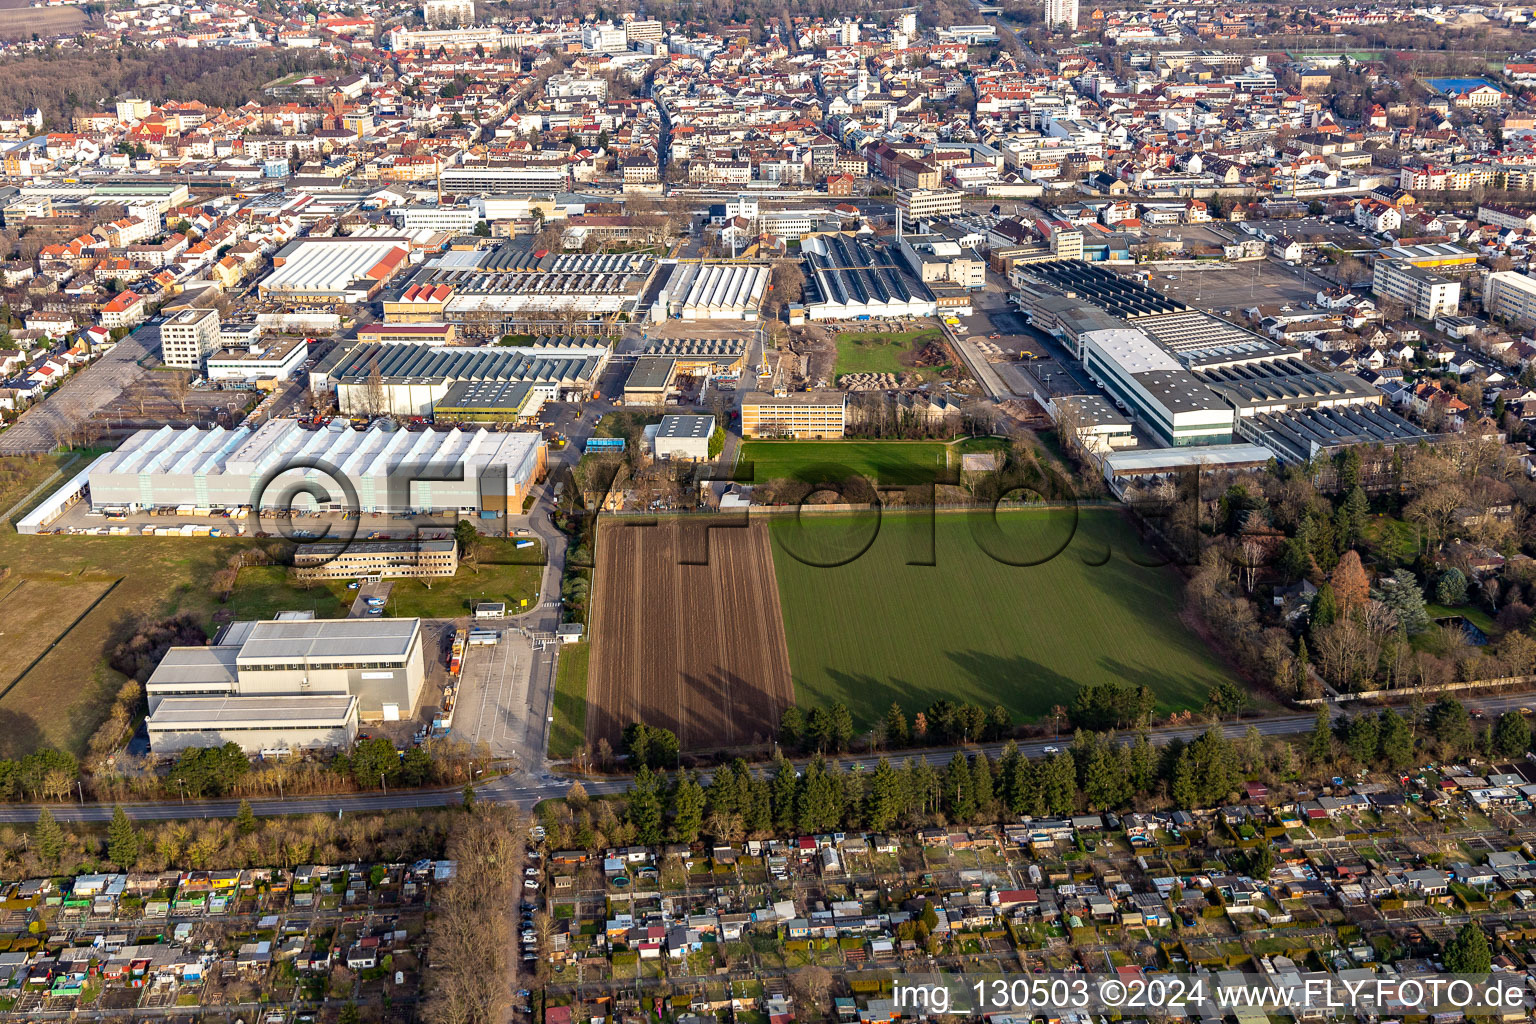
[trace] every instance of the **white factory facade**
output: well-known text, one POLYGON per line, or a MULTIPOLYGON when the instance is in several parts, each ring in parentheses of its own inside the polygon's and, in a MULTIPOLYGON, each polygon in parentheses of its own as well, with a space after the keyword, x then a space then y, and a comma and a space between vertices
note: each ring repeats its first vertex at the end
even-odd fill
POLYGON ((135 432, 116 450, 97 459, 86 472, 92 509, 107 512, 190 507, 211 512, 245 509, 268 511, 312 504, 323 510, 399 514, 498 511, 517 508, 544 467, 545 447, 539 434, 461 429, 409 431, 378 422, 361 432, 338 420, 320 429, 305 429, 294 420, 273 420, 257 428, 164 428, 135 432), (293 497, 301 486, 308 498, 293 497))
POLYGON ((1165 444, 1179 446, 1230 442, 1235 420, 1233 409, 1190 372, 1162 346, 1140 330, 1130 328, 1110 328, 1081 334, 1083 364, 1093 378, 1120 401, 1165 444))
POLYGON ((757 320, 767 290, 770 272, 764 265, 730 264, 679 263, 664 265, 661 272, 667 274, 652 308, 652 319, 659 320, 670 317, 685 320, 757 320))

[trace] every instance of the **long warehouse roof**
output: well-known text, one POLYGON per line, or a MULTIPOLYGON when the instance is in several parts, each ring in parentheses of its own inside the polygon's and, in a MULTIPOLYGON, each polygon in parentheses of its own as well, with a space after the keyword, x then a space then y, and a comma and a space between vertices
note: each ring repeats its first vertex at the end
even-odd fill
POLYGON ((408 252, 408 240, 398 237, 388 238, 341 239, 304 239, 292 244, 277 255, 284 261, 260 283, 266 290, 306 292, 336 292, 371 274, 397 250, 399 255, 396 260, 404 259, 408 252))
POLYGON ((367 381, 376 368, 385 383, 478 380, 549 380, 572 381, 589 379, 599 364, 599 356, 546 356, 495 347, 444 347, 415 343, 366 343, 356 345, 342 355, 326 374, 333 382, 356 383, 367 381))
POLYGON ((353 478, 384 476, 401 466, 465 466, 465 479, 478 475, 485 466, 505 464, 512 479, 521 481, 531 474, 540 435, 525 432, 503 433, 483 430, 411 431, 390 428, 382 421, 360 432, 339 421, 317 430, 303 429, 295 420, 277 419, 256 428, 165 428, 140 430, 91 465, 91 477, 108 474, 208 476, 222 474, 257 475, 289 466, 298 468, 325 465, 353 478))

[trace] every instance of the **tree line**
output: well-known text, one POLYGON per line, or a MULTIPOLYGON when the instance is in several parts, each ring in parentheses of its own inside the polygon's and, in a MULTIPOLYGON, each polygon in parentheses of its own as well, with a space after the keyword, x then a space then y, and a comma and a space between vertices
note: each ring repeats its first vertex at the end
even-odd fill
POLYGON ((133 823, 119 806, 105 832, 96 826, 66 827, 45 807, 31 830, 11 825, 0 826, 0 873, 9 878, 108 871, 214 870, 269 866, 290 869, 307 863, 404 862, 442 856, 451 828, 463 812, 444 808, 370 813, 296 815, 265 818, 255 815, 248 801, 242 801, 237 817, 133 823))
POLYGON ((525 824, 516 810, 495 805, 475 805, 455 822, 447 844, 447 857, 455 862, 455 879, 435 895, 428 935, 431 954, 431 988, 423 1011, 426 1020, 437 1024, 497 1024, 510 1018, 518 966, 514 958, 514 913, 519 899, 525 824))
POLYGON ((188 49, 160 50, 130 46, 106 52, 50 48, 0 61, 0 108, 18 112, 34 106, 42 113, 47 126, 65 125, 74 113, 98 110, 118 97, 133 96, 156 101, 201 102, 214 107, 235 107, 260 97, 263 84, 294 72, 334 68, 334 63, 326 53, 288 49, 243 51, 188 49))
POLYGON ((1041 760, 1030 760, 1009 740, 995 760, 986 751, 957 751, 942 768, 920 758, 881 759, 873 769, 844 765, 818 753, 802 769, 782 756, 763 769, 739 759, 717 771, 707 784, 687 769, 670 774, 642 765, 618 812, 591 804, 577 785, 566 802, 545 807, 545 823, 557 845, 692 843, 706 836, 723 841, 848 829, 882 831, 939 825, 999 823, 1021 818, 1168 807, 1193 810, 1239 801, 1245 781, 1297 787, 1352 769, 1405 771, 1424 756, 1457 757, 1477 752, 1487 757, 1518 757, 1532 748, 1532 729, 1521 714, 1511 711, 1480 727, 1461 703, 1449 698, 1404 714, 1390 707, 1335 717, 1321 706, 1313 730, 1293 740, 1263 736, 1255 726, 1231 739, 1216 725, 1192 740, 1155 745, 1144 731, 1129 737, 1112 731, 1077 730, 1069 746, 1041 760))

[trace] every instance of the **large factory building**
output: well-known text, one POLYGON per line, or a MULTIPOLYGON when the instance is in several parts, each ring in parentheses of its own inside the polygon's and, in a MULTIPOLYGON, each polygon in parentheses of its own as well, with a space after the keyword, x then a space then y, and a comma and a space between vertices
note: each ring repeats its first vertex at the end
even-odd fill
POLYGON ((307 483, 306 491, 321 510, 400 514, 472 513, 519 509, 530 487, 543 472, 546 448, 539 434, 490 432, 486 430, 408 431, 380 421, 361 432, 337 420, 319 429, 304 429, 294 420, 273 420, 257 428, 164 428, 138 431, 114 451, 100 457, 87 471, 91 508, 105 512, 189 507, 216 511, 246 509, 277 510, 305 505, 310 499, 295 499, 296 490, 307 483))
POLYGON ((240 621, 229 624, 210 647, 171 647, 146 684, 149 712, 146 727, 154 753, 173 753, 191 746, 209 747, 233 741, 252 754, 264 749, 347 748, 356 738, 358 720, 402 720, 413 715, 425 678, 421 620, 413 618, 377 619, 240 621))
POLYGON ((611 352, 606 344, 554 339, 525 346, 443 347, 422 343, 358 344, 324 359, 311 375, 311 388, 334 393, 338 410, 348 415, 430 416, 458 384, 527 384, 506 418, 510 421, 534 418, 545 401, 584 400, 595 385, 611 352))

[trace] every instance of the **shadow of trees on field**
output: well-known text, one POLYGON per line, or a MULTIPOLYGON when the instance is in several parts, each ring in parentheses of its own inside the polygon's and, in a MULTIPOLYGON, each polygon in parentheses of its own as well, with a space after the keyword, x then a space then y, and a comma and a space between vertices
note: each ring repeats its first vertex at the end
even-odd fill
POLYGON ((948 652, 950 660, 979 684, 987 696, 977 701, 984 706, 994 703, 1001 704, 1013 713, 1027 717, 1039 717, 1048 715, 1053 705, 1071 702, 1082 681, 1063 674, 1022 654, 1002 655, 984 651, 968 650, 948 652))
POLYGON ((6 709, 0 709, 0 758, 13 759, 32 752, 44 745, 44 736, 31 715, 6 709))

